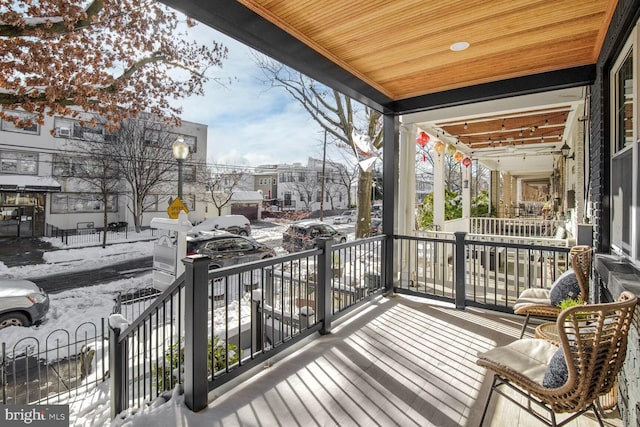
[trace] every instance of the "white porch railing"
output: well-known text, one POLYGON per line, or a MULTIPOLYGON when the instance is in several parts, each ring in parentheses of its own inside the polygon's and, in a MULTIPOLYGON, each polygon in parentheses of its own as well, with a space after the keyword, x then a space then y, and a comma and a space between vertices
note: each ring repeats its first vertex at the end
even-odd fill
POLYGON ((474 234, 507 236, 522 237, 545 237, 549 238, 562 239, 567 236, 558 236, 558 229, 564 225, 564 221, 560 220, 535 219, 531 218, 501 218, 479 217, 470 218, 470 233, 474 234))

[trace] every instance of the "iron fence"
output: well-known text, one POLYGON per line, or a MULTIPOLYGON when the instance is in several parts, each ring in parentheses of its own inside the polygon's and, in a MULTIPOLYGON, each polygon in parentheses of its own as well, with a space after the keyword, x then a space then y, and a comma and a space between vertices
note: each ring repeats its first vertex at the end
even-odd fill
MULTIPOLYGON (((60 239, 65 245, 72 246, 77 246, 98 245, 102 243, 104 229, 91 227, 87 228, 67 229, 61 229, 50 224, 46 224, 45 231, 46 236, 60 239)), ((125 226, 120 225, 109 227, 106 232, 107 234, 107 243, 129 240, 129 229, 125 226)), ((153 238, 165 232, 162 230, 149 228, 141 230, 140 237, 145 237, 153 238)))
POLYGON ((63 329, 57 329, 48 334, 43 341, 33 337, 24 337, 8 349, 3 341, 0 365, 0 378, 2 389, 2 404, 54 403, 72 396, 80 395, 94 388, 106 378, 108 367, 107 335, 105 319, 99 325, 89 322, 82 323, 72 333, 63 329))

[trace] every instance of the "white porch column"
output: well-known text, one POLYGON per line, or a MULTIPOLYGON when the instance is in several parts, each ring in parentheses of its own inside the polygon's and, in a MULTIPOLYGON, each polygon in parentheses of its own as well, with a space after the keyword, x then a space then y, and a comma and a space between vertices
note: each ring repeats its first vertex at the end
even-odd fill
POLYGON ((445 154, 444 153, 440 155, 435 155, 435 162, 433 174, 434 185, 433 192, 434 197, 433 198, 434 209, 433 216, 434 224, 439 227, 440 230, 444 230, 445 214, 445 185, 444 162, 444 158, 445 154))
MULTIPOLYGON (((462 218, 467 219, 471 217, 471 167, 466 167, 462 164, 462 218)), ((467 228, 467 233, 469 230, 467 228)))
POLYGON ((400 130, 399 153, 399 180, 398 203, 396 217, 399 234, 413 234, 415 227, 416 184, 416 145, 415 140, 417 129, 415 125, 401 125, 400 130))

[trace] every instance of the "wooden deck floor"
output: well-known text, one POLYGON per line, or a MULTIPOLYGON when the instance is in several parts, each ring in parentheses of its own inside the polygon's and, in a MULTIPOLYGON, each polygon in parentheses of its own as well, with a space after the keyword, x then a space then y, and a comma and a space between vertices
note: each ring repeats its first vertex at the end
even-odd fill
MULTIPOLYGON (((477 353, 514 340, 519 334, 522 318, 470 308, 462 312, 445 305, 403 296, 389 298, 379 298, 334 326, 331 334, 317 338, 290 354, 281 358, 213 401, 206 409, 194 416, 210 417, 214 412, 217 426, 478 426, 492 376, 475 364, 477 353)), ((484 426, 540 426, 539 421, 498 395, 494 395, 484 426)), ((598 425, 592 413, 567 424, 574 427, 589 427, 598 425)), ((610 426, 622 426, 616 413, 608 413, 605 422, 610 426)))

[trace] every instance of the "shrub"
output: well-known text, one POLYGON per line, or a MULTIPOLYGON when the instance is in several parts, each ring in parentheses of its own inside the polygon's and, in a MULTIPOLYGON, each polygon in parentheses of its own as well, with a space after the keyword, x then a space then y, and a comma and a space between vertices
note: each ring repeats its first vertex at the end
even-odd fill
MULTIPOLYGON (((159 392, 170 390, 178 383, 178 374, 182 383, 184 371, 184 344, 182 340, 178 350, 178 343, 172 345, 170 350, 166 351, 164 357, 164 364, 156 362, 154 362, 154 370, 156 377, 154 384, 159 392)), ((239 361, 240 354, 237 351, 237 346, 233 344, 226 345, 219 337, 215 336, 213 340, 213 345, 211 340, 208 341, 207 368, 207 375, 210 376, 214 373, 226 368, 227 351, 229 352, 228 359, 231 366, 239 361), (214 364, 212 372, 212 359, 214 364)))

